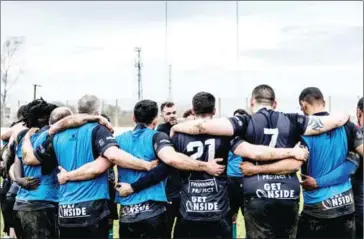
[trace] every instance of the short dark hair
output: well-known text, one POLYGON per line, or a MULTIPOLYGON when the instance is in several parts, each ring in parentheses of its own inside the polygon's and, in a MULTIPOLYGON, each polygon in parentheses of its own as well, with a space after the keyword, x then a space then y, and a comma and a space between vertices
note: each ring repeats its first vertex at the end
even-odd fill
POLYGON ((358 109, 363 112, 363 107, 364 109, 363 102, 363 97, 360 99, 359 100, 357 106, 358 109))
POLYGON ((24 116, 23 117, 24 113, 24 110, 26 106, 27 105, 24 105, 20 106, 17 112, 17 120, 19 120, 23 118, 24 116))
POLYGON ((167 101, 163 103, 162 102, 160 109, 162 112, 165 107, 169 108, 174 106, 175 104, 173 102, 167 101))
POLYGON ((105 120, 106 118, 108 122, 111 122, 110 118, 105 114, 101 114, 101 116, 105 118, 105 120))
POLYGON ((196 115, 207 114, 211 114, 215 108, 215 98, 211 93, 205 92, 199 92, 193 97, 192 102, 193 109, 196 115))
POLYGON ((252 93, 252 98, 258 103, 263 103, 273 105, 274 102, 276 98, 275 97, 275 93, 273 89, 273 88, 268 85, 264 84, 263 84, 254 88, 253 92, 252 93))
POLYGON ((183 118, 186 118, 190 116, 191 114, 192 116, 192 109, 190 109, 186 110, 183 114, 183 118))
POLYGON ((323 103, 324 101, 324 97, 322 93, 319 88, 315 87, 306 87, 301 93, 299 97, 299 104, 301 104, 301 100, 310 104, 319 103, 323 103))
POLYGON ((236 109, 233 114, 234 115, 238 114, 241 115, 249 115, 249 114, 246 110, 242 109, 236 109))
POLYGON ((142 123, 148 125, 150 125, 157 116, 158 114, 158 106, 156 102, 155 101, 147 100, 142 100, 137 103, 134 108, 134 115, 136 123, 142 123))

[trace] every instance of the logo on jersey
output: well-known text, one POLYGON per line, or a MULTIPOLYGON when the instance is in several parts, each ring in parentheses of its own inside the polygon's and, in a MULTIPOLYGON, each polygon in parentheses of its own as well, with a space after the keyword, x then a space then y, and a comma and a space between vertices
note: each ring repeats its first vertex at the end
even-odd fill
POLYGON ((100 139, 99 142, 98 142, 100 147, 102 147, 106 144, 105 143, 104 139, 100 139))
POLYGON ((207 197, 192 196, 191 199, 186 202, 186 211, 189 212, 215 212, 220 211, 219 207, 218 202, 207 202, 207 197))
POLYGON ((122 206, 120 209, 120 217, 124 217, 128 215, 134 215, 138 213, 148 212, 151 211, 150 207, 149 202, 146 202, 144 203, 132 205, 122 206))
POLYGON ((356 138, 359 140, 363 139, 363 134, 359 129, 356 134, 356 138))
POLYGON ((189 183, 188 193, 193 194, 199 194, 214 193, 218 192, 217 184, 216 183, 215 179, 209 179, 207 180, 190 180, 189 183))
POLYGON ((189 184, 188 191, 189 195, 191 195, 190 200, 187 200, 186 205, 186 211, 191 212, 205 212, 220 211, 219 206, 217 201, 212 202, 207 200, 207 199, 206 195, 216 194, 218 191, 217 183, 215 178, 211 179, 203 180, 189 180, 189 184))
POLYGON ((86 207, 75 207, 74 203, 69 205, 60 205, 59 208, 59 217, 64 218, 71 218, 84 217, 88 217, 86 210, 86 207))
POLYGON ((350 193, 345 195, 341 194, 335 195, 335 196, 323 201, 322 202, 322 206, 326 209, 332 209, 349 205, 354 203, 353 196, 353 195, 350 191, 350 193))
POLYGON ((256 194, 258 198, 263 198, 282 199, 287 199, 294 198, 296 197, 295 192, 295 190, 286 190, 282 188, 282 183, 265 183, 263 187, 263 189, 258 189, 256 190, 256 194))
POLYGON ((160 144, 163 143, 170 143, 170 140, 165 139, 161 139, 163 140, 160 140, 160 144))

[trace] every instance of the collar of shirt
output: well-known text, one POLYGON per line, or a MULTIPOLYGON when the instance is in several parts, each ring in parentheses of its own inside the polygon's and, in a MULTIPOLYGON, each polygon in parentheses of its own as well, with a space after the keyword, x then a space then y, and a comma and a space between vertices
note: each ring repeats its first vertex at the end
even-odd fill
POLYGON ((324 111, 325 112, 319 112, 312 115, 319 116, 327 116, 330 114, 328 112, 324 111))
POLYGON ((134 129, 134 131, 139 129, 143 129, 148 128, 143 124, 137 124, 134 129))

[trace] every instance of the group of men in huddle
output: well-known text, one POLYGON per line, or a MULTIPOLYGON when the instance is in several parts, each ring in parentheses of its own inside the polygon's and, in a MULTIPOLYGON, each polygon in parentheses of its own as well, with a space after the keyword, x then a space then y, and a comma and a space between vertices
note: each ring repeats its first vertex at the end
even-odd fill
MULTIPOLYGON (((158 104, 150 100, 142 100, 135 105, 133 115, 135 128, 114 137, 112 124, 101 115, 101 101, 94 95, 85 95, 78 102, 78 113, 73 115, 68 108, 55 106, 41 99, 33 101, 20 111, 19 121, 1 137, 9 142, 2 155, 4 162, 3 177, 8 184, 7 195, 2 198, 4 219, 13 227, 18 238, 107 238, 110 226, 111 212, 116 210, 111 200, 120 205, 119 218, 119 238, 232 238, 232 221, 240 207, 244 216, 247 238, 316 238, 327 237, 354 238, 362 229, 362 178, 363 130, 350 122, 348 114, 330 114, 325 111, 325 101, 320 89, 313 87, 305 88, 299 96, 299 103, 304 115, 295 113, 289 114, 275 111, 277 104, 274 91, 269 85, 259 85, 252 92, 251 103, 252 115, 243 110, 236 110, 233 117, 213 119, 215 112, 215 97, 209 92, 199 92, 193 97, 191 111, 185 113, 186 122, 177 123, 176 108, 170 101, 160 106, 166 122, 155 129, 158 123, 158 104), (300 183, 304 189, 304 211, 299 216, 300 183), (10 210, 15 210, 14 217, 5 217, 10 210), (296 174, 301 168, 303 180, 296 174), (109 196, 115 187, 115 199, 109 196), (115 175, 116 182, 110 179, 109 175, 115 175), (116 164, 117 172, 112 170, 116 164)), ((357 116, 359 124, 363 124, 363 98, 358 103, 357 116)))

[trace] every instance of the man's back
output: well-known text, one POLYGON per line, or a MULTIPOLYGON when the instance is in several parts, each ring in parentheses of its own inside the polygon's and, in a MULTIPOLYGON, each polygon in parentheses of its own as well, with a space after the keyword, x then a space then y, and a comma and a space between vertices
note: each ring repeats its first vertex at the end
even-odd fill
MULTIPOLYGON (((260 145, 264 145, 277 148, 289 148, 294 146, 298 141, 300 136, 304 131, 307 124, 306 118, 297 114, 285 114, 264 108, 252 115, 248 122, 248 126, 245 135, 244 139, 250 143, 260 145)), ((300 185, 295 172, 289 175, 256 175, 244 178, 244 189, 245 195, 262 198, 287 199, 296 199, 299 197, 300 185)), ((276 161, 261 162, 253 161, 249 159, 245 159, 243 160, 251 161, 258 165, 261 164, 269 164, 276 161)))
MULTIPOLYGON (((302 139, 309 149, 310 153, 310 157, 305 167, 304 166, 302 172, 315 178, 319 178, 329 173, 339 166, 344 163, 348 150, 348 142, 345 127, 341 127, 320 135, 314 136, 303 136, 302 139)), ((351 184, 349 179, 344 183, 328 187, 320 188, 318 190, 310 191, 305 191, 304 194, 305 204, 311 204, 323 201, 339 193, 343 193, 351 188, 351 184)))
MULTIPOLYGON (((156 160, 156 156, 153 143, 153 139, 157 132, 154 130, 144 127, 137 126, 137 128, 131 131, 126 132, 116 137, 116 140, 121 148, 127 152, 138 158, 148 161, 156 160)), ((146 189, 140 192, 132 194, 126 197, 121 197, 118 195, 116 195, 116 202, 124 206, 127 205, 133 205, 145 202, 149 200, 166 202, 165 187, 165 182, 161 180, 161 182, 146 189)), ((126 169, 118 167, 119 182, 133 183, 146 174, 146 172, 142 171, 138 171, 130 169, 126 169)))
MULTIPOLYGON (((181 183, 182 187, 181 192, 181 206, 180 211, 183 217, 188 220, 207 221, 211 221, 218 220, 225 216, 229 209, 229 204, 227 196, 227 188, 226 171, 218 178, 202 172, 193 171, 181 171, 181 183)), ((177 134, 171 139, 177 151, 185 154, 194 159, 207 162, 216 158, 223 158, 222 164, 226 165, 230 148, 230 144, 231 138, 225 137, 219 137, 207 135, 193 135, 177 134)))
MULTIPOLYGON (((20 188, 19 193, 18 191, 17 199, 22 200, 41 200, 48 201, 57 202, 58 198, 58 184, 56 176, 56 169, 52 173, 48 175, 42 175, 41 167, 40 165, 36 166, 30 166, 23 163, 22 162, 24 177, 31 177, 40 179, 40 184, 37 188, 32 190, 28 190, 24 188, 20 188)), ((48 127, 43 127, 40 131, 30 137, 33 148, 36 148, 38 146, 36 143, 44 140, 48 135, 47 131, 48 127)), ((22 146, 24 138, 22 138, 18 144, 17 153, 18 158, 23 161, 22 146)))
MULTIPOLYGON (((56 134, 53 140, 53 147, 57 158, 58 164, 66 170, 71 171, 76 169, 87 163, 91 162, 95 159, 96 155, 94 155, 95 150, 93 146, 93 139, 96 127, 99 127, 97 123, 89 123, 78 128, 68 129, 60 133, 56 134)), ((59 199, 59 205, 66 204, 77 203, 102 199, 109 199, 107 173, 105 172, 93 180, 69 182, 60 186, 59 199)), ((102 145, 102 142, 98 143, 102 145)))

